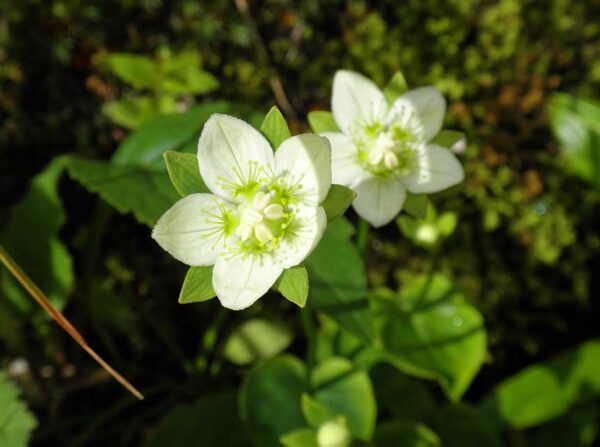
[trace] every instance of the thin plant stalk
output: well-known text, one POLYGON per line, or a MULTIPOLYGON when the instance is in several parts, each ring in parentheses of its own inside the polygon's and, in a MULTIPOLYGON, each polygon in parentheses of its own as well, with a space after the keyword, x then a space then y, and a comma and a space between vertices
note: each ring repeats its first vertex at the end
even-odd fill
POLYGON ((57 323, 66 332, 105 370, 116 380, 132 394, 140 400, 144 399, 143 395, 131 384, 98 355, 89 345, 83 337, 67 319, 64 315, 53 306, 47 297, 10 256, 1 245, 0 247, 0 260, 8 270, 34 299, 57 323))

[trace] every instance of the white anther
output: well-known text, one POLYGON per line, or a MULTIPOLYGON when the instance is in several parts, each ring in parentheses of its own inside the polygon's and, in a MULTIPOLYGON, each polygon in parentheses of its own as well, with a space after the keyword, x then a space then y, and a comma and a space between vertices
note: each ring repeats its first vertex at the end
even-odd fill
POLYGON ((391 170, 396 168, 398 166, 399 162, 397 155, 393 152, 391 151, 386 151, 384 155, 384 164, 387 168, 391 170))
POLYGON ((270 194, 260 191, 258 192, 257 192, 253 200, 253 207, 258 211, 260 211, 264 209, 269 203, 271 199, 271 195, 270 194))
POLYGON ((264 219, 261 213, 251 208, 247 208, 242 211, 241 218, 241 222, 245 224, 251 225, 251 226, 260 222, 264 219))
POLYGON ((268 205, 264 208, 263 212, 266 218, 270 220, 275 220, 280 219, 284 217, 283 208, 280 204, 274 204, 276 203, 268 205))
POLYGON ((236 235, 240 237, 242 241, 246 241, 251 236, 253 229, 253 227, 247 224, 243 223, 237 227, 236 231, 236 235))
POLYGON ((264 224, 258 224, 254 229, 254 233, 256 238, 261 242, 265 243, 273 239, 273 234, 269 228, 264 224))

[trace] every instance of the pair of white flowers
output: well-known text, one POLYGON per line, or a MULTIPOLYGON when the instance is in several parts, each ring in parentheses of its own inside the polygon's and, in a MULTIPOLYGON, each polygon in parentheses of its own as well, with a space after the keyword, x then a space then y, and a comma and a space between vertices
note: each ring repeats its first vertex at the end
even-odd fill
POLYGON ((445 100, 434 87, 419 88, 405 93, 390 106, 382 93, 373 82, 358 73, 338 70, 334 79, 331 111, 342 133, 306 134, 289 137, 274 152, 267 140, 256 130, 244 121, 225 115, 214 114, 205 125, 199 140, 197 157, 201 176, 212 194, 192 194, 180 200, 160 218, 153 231, 153 236, 162 248, 182 262, 191 266, 214 266, 212 283, 216 294, 224 307, 237 310, 250 306, 270 289, 285 269, 298 265, 309 255, 321 239, 327 223, 325 212, 320 205, 327 196, 332 182, 350 187, 358 194, 353 205, 358 214, 375 226, 385 225, 400 212, 408 191, 415 193, 429 193, 439 191, 462 181, 464 171, 449 149, 427 143, 440 131, 445 113, 445 100))

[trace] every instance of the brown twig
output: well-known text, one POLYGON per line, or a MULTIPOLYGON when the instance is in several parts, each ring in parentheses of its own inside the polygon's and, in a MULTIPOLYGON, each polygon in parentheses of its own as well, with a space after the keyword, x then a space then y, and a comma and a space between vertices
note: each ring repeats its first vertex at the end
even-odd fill
POLYGON ((116 380, 138 399, 143 400, 143 395, 131 384, 99 356, 88 344, 83 337, 67 319, 63 314, 54 307, 46 296, 10 256, 0 245, 0 260, 8 270, 35 300, 58 324, 67 333, 105 370, 116 380))

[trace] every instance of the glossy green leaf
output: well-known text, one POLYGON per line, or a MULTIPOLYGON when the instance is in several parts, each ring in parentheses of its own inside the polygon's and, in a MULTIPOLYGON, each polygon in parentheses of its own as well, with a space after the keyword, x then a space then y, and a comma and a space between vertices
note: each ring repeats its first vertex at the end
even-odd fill
POLYGON ((371 439, 374 431, 377 413, 377 407, 371 382, 369 376, 365 371, 357 369, 350 361, 342 358, 331 358, 318 365, 314 370, 312 376, 312 383, 315 390, 312 397, 336 416, 340 415, 345 417, 349 431, 356 438, 367 441, 371 439))
POLYGON ((464 133, 452 130, 441 130, 431 141, 431 143, 440 145, 449 149, 456 149, 460 146, 466 145, 466 137, 464 133))
MULTIPOLYGON (((63 309, 74 283, 73 261, 65 246, 58 238, 58 234, 66 219, 64 208, 58 191, 58 185, 67 160, 63 157, 58 157, 49 163, 46 168, 32 179, 25 195, 11 210, 0 237, 0 242, 11 256, 45 293, 57 308, 63 309)), ((15 330, 20 331, 23 317, 15 318, 14 312, 26 315, 25 320, 32 320, 39 333, 44 334, 48 328, 47 322, 49 318, 45 312, 14 279, 6 269, 0 266, 0 334, 11 339, 15 330)))
POLYGON ((317 133, 332 132, 341 132, 331 112, 327 111, 313 111, 308 113, 307 118, 311 128, 313 132, 317 133))
POLYGON ((574 173, 600 190, 600 103, 591 99, 577 98, 563 93, 554 95, 550 104, 550 115, 551 127, 560 145, 562 152, 567 159, 574 173))
POLYGON ((306 260, 306 265, 309 271, 310 281, 309 299, 310 305, 325 312, 337 321, 342 328, 350 332, 364 342, 369 343, 372 339, 372 324, 367 301, 367 280, 362 258, 350 238, 353 228, 346 219, 338 219, 329 225, 321 241, 315 250, 306 260))
POLYGON ((149 437, 147 447, 186 447, 209 446, 248 447, 250 443, 245 432, 241 427, 241 422, 238 415, 236 396, 234 392, 227 391, 215 395, 205 396, 194 403, 178 405, 169 410, 149 437))
POLYGON ((90 191, 96 193, 109 204, 122 213, 133 213, 138 221, 152 227, 161 215, 178 200, 179 196, 172 186, 166 173, 150 168, 135 166, 121 166, 102 161, 92 160, 74 156, 69 158, 67 166, 70 176, 79 182, 90 191))
POLYGON ((158 72, 156 63, 150 58, 145 56, 127 53, 111 53, 113 54, 104 55, 97 60, 97 62, 106 64, 110 70, 122 80, 133 87, 151 89, 155 88, 158 81, 158 72))
POLYGON ((416 218, 422 219, 426 217, 426 214, 429 201, 426 194, 414 194, 408 193, 407 198, 403 206, 403 211, 416 218))
POLYGON ((491 447, 500 447, 503 445, 496 430, 492 424, 487 420, 486 415, 473 406, 466 404, 460 404, 456 405, 450 405, 441 410, 436 419, 435 428, 442 440, 444 447, 478 447, 482 446, 491 447))
POLYGON ((37 425, 37 421, 31 412, 27 408, 25 404, 19 397, 19 391, 17 387, 7 379, 4 373, 0 372, 0 446, 7 447, 27 447, 31 433, 37 425))
POLYGON ((319 447, 317 439, 317 435, 315 430, 308 428, 303 429, 295 430, 281 437, 281 444, 285 447, 319 447))
POLYGON ((260 127, 260 130, 269 142, 275 151, 283 141, 291 137, 291 134, 285 119, 277 107, 273 106, 266 115, 260 127))
POLYGON ((386 86, 383 91, 386 98, 390 104, 392 103, 400 96, 408 90, 408 85, 406 79, 401 71, 397 71, 386 86))
POLYGON ((377 428, 375 435, 374 443, 375 447, 442 447, 442 443, 436 433, 422 423, 404 419, 397 419, 380 424, 377 428))
POLYGON ((178 149, 181 145, 198 136, 202 127, 211 115, 215 113, 227 113, 230 109, 230 104, 223 101, 199 105, 184 113, 175 114, 158 117, 146 123, 130 135, 122 142, 112 158, 113 163, 120 165, 149 166, 158 169, 164 169, 162 156, 165 151, 178 149))
POLYGON ((594 401, 600 393, 600 340, 592 340, 562 354, 547 362, 530 366, 503 382, 482 402, 481 407, 487 418, 500 428, 506 427, 523 428, 534 426, 562 415, 576 404, 594 401))
POLYGON ((324 201, 321 204, 325 211, 329 222, 330 222, 342 216, 350 206, 356 196, 356 193, 350 189, 342 185, 332 184, 328 194, 324 201))
POLYGON ((296 357, 284 355, 266 361, 247 374, 240 390, 240 410, 241 418, 246 424, 255 444, 262 447, 281 447, 279 439, 283 436, 297 429, 306 428, 306 424, 301 410, 300 401, 304 388, 306 376, 305 366, 296 357))
POLYGON ((308 274, 305 265, 298 265, 284 271, 273 286, 273 288, 280 293, 287 299, 300 307, 304 307, 308 297, 309 287, 308 274))
POLYGON ((171 151, 166 151, 163 155, 168 174, 171 182, 179 194, 183 197, 195 193, 211 193, 200 175, 197 156, 193 154, 171 151))
POLYGON ((201 266, 199 267, 190 267, 185 277, 178 300, 180 304, 187 304, 207 301, 217 296, 216 295, 212 285, 212 280, 213 266, 201 266))
POLYGON ((236 328, 228 338, 224 347, 224 356, 233 363, 240 365, 245 365, 255 363, 273 357, 286 349, 292 341, 293 336, 290 330, 282 323, 259 318, 246 321, 236 328))
POLYGON ((457 290, 450 280, 439 273, 429 277, 421 277, 403 287, 397 298, 392 299, 392 304, 396 306, 395 312, 389 312, 383 316, 382 336, 385 347, 392 355, 394 365, 407 373, 418 377, 435 379, 440 383, 450 399, 457 402, 466 390, 481 366, 486 352, 486 335, 481 315, 475 308, 468 304, 464 294, 457 290))

